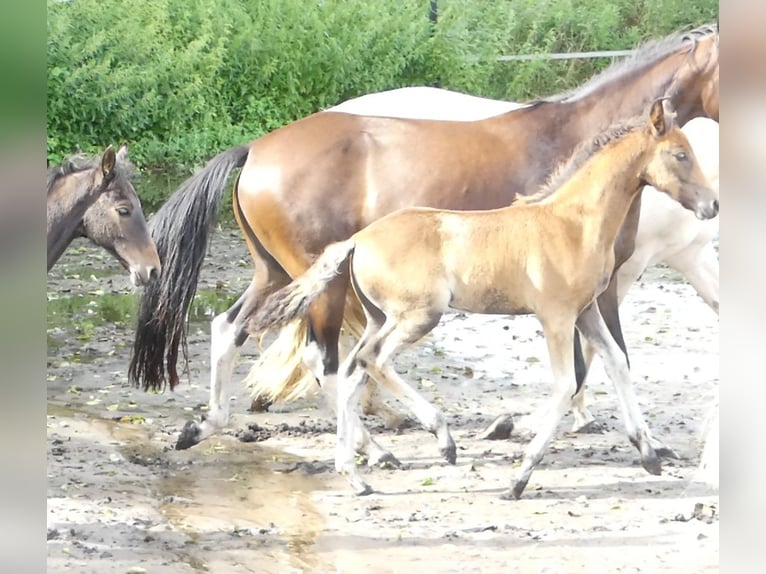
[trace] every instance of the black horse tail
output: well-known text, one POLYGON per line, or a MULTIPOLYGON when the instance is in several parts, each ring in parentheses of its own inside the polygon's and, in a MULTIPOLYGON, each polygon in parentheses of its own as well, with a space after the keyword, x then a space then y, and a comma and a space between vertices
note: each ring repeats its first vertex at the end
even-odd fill
POLYGON ((146 286, 140 299, 134 344, 128 374, 130 382, 145 389, 161 390, 167 384, 171 390, 180 382, 176 366, 180 346, 183 352, 184 364, 188 362, 186 338, 186 317, 197 288, 200 270, 208 247, 210 230, 216 222, 226 184, 233 170, 243 166, 249 153, 249 146, 243 146, 224 151, 208 162, 202 170, 185 181, 148 222, 162 265, 160 277, 146 286))

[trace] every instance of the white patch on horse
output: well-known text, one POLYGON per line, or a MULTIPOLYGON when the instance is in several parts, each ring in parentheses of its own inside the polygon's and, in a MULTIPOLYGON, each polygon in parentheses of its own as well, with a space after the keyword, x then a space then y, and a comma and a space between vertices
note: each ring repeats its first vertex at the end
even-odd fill
POLYGON ((457 121, 474 121, 496 116, 517 109, 527 107, 528 104, 489 99, 437 88, 420 86, 401 88, 365 95, 343 102, 325 111, 341 112, 358 115, 380 116, 410 119, 423 119, 457 121))
POLYGON ((240 176, 240 180, 238 186, 241 189, 262 190, 279 189, 282 185, 282 174, 281 169, 277 166, 272 167, 268 166, 258 165, 241 171, 240 176))

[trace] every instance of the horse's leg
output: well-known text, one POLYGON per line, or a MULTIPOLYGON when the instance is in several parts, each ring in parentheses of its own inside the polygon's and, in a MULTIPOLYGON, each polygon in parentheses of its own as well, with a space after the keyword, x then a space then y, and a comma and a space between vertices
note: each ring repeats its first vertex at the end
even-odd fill
POLYGON ((252 283, 228 310, 216 316, 211 323, 211 343, 210 348, 211 358, 210 391, 208 411, 199 423, 193 420, 187 421, 174 447, 179 450, 191 447, 212 435, 227 425, 229 416, 228 403, 223 396, 223 382, 230 380, 234 363, 241 347, 247 338, 247 333, 242 333, 241 326, 237 324, 237 318, 248 299, 252 297, 255 285, 252 283))
MULTIPOLYGON (((348 273, 343 273, 330 284, 325 291, 312 305, 309 311, 310 325, 309 341, 303 353, 303 361, 316 378, 326 396, 337 399, 337 386, 336 382, 339 366, 339 343, 348 283, 348 273)), ((399 463, 395 456, 381 447, 370 435, 366 428, 361 423, 354 426, 355 432, 353 439, 356 451, 367 456, 369 466, 386 463, 398 465, 399 463)), ((368 381, 365 373, 359 385, 359 395, 363 394, 363 389, 368 381)), ((376 386, 374 380, 369 382, 376 386)))
POLYGON ((573 317, 568 321, 563 313, 554 319, 540 318, 542 323, 554 377, 554 386, 552 394, 546 405, 541 411, 537 432, 526 448, 522 464, 510 490, 500 496, 505 499, 518 499, 524 490, 534 469, 542 459, 547 446, 554 435, 559 423, 571 406, 571 398, 575 390, 576 383, 574 368, 574 347, 573 334, 575 330, 573 317))
POLYGON ((326 384, 328 388, 335 388, 337 429, 336 434, 335 468, 338 473, 346 477, 356 493, 360 495, 370 494, 373 490, 360 476, 355 459, 358 439, 365 431, 358 413, 358 409, 361 387, 367 375, 364 361, 359 359, 359 352, 368 346, 380 329, 380 321, 368 320, 365 330, 360 339, 340 366, 337 375, 328 375, 326 384))
MULTIPOLYGON (((587 375, 596 352, 591 346, 587 340, 582 344, 583 354, 583 367, 577 366, 578 380, 577 389, 572 402, 572 406, 574 417, 573 432, 597 433, 603 431, 602 425, 597 421, 585 404, 585 392, 587 385, 587 375)), ((619 302, 617 292, 618 286, 617 273, 614 273, 605 291, 598 296, 599 309, 603 304, 602 316, 613 338, 629 363, 626 344, 622 332, 619 315, 619 302)))
POLYGON ((590 343, 576 332, 575 335, 575 367, 577 386, 575 394, 572 400, 572 411, 574 419, 572 427, 572 432, 581 433, 597 433, 604 432, 601 424, 597 422, 585 403, 585 391, 587 384, 587 377, 595 355, 595 351, 590 343), (578 352, 580 357, 578 360, 578 352))
POLYGON ((243 295, 226 311, 216 316, 211 323, 210 390, 208 411, 201 422, 188 421, 184 427, 175 448, 184 449, 191 447, 226 427, 229 417, 229 401, 225 391, 225 386, 231 380, 234 366, 241 349, 249 336, 245 328, 249 317, 263 300, 267 294, 288 283, 290 279, 281 269, 264 261, 256 260, 255 271, 253 279, 243 295))
MULTIPOLYGON (((632 202, 615 242, 614 249, 614 267, 608 286, 597 298, 601 314, 612 336, 625 356, 629 365, 629 358, 620 323, 619 312, 619 299, 617 293, 618 285, 617 276, 622 266, 628 263, 636 253, 638 230, 642 200, 642 193, 638 193, 632 202)), ((573 400, 573 408, 575 419, 575 425, 579 426, 578 421, 582 421, 584 426, 573 430, 589 432, 600 432, 602 427, 594 418, 585 405, 585 399, 586 379, 594 353, 584 344, 583 363, 579 364, 579 360, 576 355, 577 391, 573 400)))
POLYGON ((381 331, 387 333, 378 340, 379 352, 367 361, 367 369, 374 379, 387 388, 413 412, 424 428, 436 436, 441 454, 451 465, 456 463, 456 445, 451 435, 444 415, 399 376, 395 369, 386 363, 398 350, 419 340, 437 325, 441 315, 428 311, 423 313, 408 313, 406 318, 399 317, 396 321, 389 319, 381 331))
POLYGON ((594 303, 588 306, 581 314, 577 321, 577 327, 583 335, 587 337, 603 360, 606 372, 615 387, 623 415, 628 436, 632 444, 639 450, 644 468, 652 474, 661 474, 660 456, 675 457, 674 453, 660 444, 653 438, 643 417, 632 384, 627 357, 621 350, 610 333, 599 311, 598 304, 594 303))
MULTIPOLYGON (((578 372, 578 390, 574 397, 572 406, 574 421, 571 432, 590 433, 603 431, 602 425, 596 421, 585 404, 585 389, 587 385, 586 377, 596 353, 592 345, 585 339, 581 337, 585 369, 585 373, 581 380, 578 372)), ((615 273, 610 287, 616 288, 617 306, 621 304, 630 288, 638 279, 645 270, 649 263, 651 253, 648 253, 646 248, 642 249, 638 248, 631 256, 615 273)))
POLYGON ((711 241, 693 252, 686 250, 665 260, 668 265, 682 274, 694 288, 707 305, 711 307, 718 315, 719 311, 719 261, 711 241))

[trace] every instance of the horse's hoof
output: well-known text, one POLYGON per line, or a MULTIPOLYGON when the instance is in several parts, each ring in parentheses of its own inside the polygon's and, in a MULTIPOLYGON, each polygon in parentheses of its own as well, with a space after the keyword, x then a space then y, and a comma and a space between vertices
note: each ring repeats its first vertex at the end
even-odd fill
POLYGON ((248 412, 267 412, 269 408, 273 403, 273 401, 261 395, 259 395, 252 399, 250 407, 248 412))
POLYGON ((185 450, 199 443, 200 439, 201 430, 198 424, 194 421, 191 420, 186 422, 175 445, 175 450, 185 450))
POLYGON ((385 423, 385 426, 390 430, 394 430, 397 434, 401 434, 405 431, 411 429, 419 428, 419 423, 415 420, 408 416, 404 416, 397 420, 393 420, 385 423))
POLYGON ((365 483, 364 484, 364 485, 356 490, 356 495, 361 497, 362 496, 367 496, 373 493, 374 492, 373 488, 369 485, 365 483))
POLYGON ((527 481, 517 481, 510 490, 503 492, 500 496, 500 500, 519 500, 527 484, 527 481))
POLYGON ((456 458, 457 460, 456 451, 456 446, 453 444, 445 448, 440 449, 440 453, 449 464, 454 465, 456 464, 456 458))
POLYGON ((401 463, 398 458, 389 452, 385 452, 378 458, 374 460, 371 459, 367 465, 371 467, 376 466, 380 468, 401 468, 401 463))
POLYGON ((579 434, 602 434, 605 432, 605 428, 602 424, 595 420, 593 420, 574 431, 579 434))
POLYGON ((663 446, 664 447, 659 447, 655 449, 655 454, 656 452, 657 457, 662 458, 670 459, 679 460, 680 457, 671 449, 663 446))
POLYGON ((481 440, 508 440, 514 428, 513 416, 509 414, 502 414, 495 418, 478 437, 481 440))
POLYGON ((661 462, 655 453, 650 456, 644 457, 642 459, 642 465, 645 470, 650 474, 658 476, 662 474, 661 462))

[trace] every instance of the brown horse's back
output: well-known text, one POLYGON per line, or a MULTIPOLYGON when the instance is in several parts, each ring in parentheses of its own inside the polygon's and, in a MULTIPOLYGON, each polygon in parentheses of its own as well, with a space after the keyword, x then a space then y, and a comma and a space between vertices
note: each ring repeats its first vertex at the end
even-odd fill
MULTIPOLYGON (((503 138, 495 122, 449 122, 369 117, 322 111, 267 135, 251 144, 251 151, 238 185, 238 199, 251 227, 269 251, 293 273, 302 271, 303 265, 291 261, 296 250, 316 256, 329 243, 347 238, 370 223, 398 209, 415 205, 452 209, 489 209, 509 205, 517 192, 528 193, 526 182, 519 176, 526 171, 518 168, 525 157, 520 150, 527 147, 517 134, 514 141, 503 138)), ((526 114, 515 112, 519 116, 510 121, 521 121, 526 114)))

